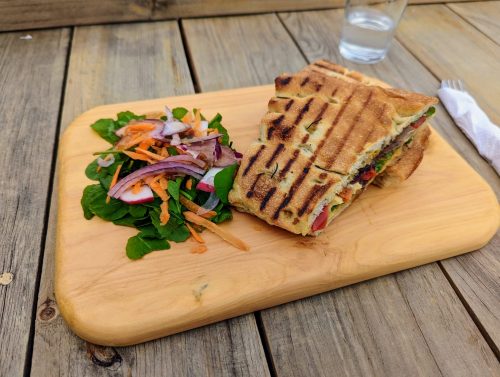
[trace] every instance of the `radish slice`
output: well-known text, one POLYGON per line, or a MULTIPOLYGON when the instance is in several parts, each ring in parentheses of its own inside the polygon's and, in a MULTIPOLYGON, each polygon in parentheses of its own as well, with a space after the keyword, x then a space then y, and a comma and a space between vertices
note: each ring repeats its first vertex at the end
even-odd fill
POLYGON ((198 184, 196 188, 201 191, 210 192, 215 192, 215 188, 214 183, 215 175, 222 170, 223 170, 223 168, 213 167, 205 174, 198 184))
POLYGON ((219 204, 220 200, 216 194, 215 192, 211 192, 209 197, 205 203, 198 209, 197 214, 201 216, 202 215, 212 210, 219 204))
POLYGON ((131 189, 126 190, 120 197, 119 199, 129 204, 138 204, 151 202, 155 199, 152 191, 149 186, 143 185, 138 193, 133 193, 131 189))

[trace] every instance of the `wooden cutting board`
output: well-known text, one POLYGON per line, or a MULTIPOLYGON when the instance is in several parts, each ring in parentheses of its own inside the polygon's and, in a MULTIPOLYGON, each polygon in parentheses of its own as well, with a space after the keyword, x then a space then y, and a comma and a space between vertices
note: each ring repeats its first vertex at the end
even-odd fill
POLYGON ((497 230, 499 223, 498 204, 490 186, 434 131, 423 163, 411 178, 400 187, 386 189, 370 188, 318 238, 298 236, 268 225, 255 217, 234 211, 234 220, 223 225, 251 245, 251 252, 241 252, 207 231, 203 233, 209 249, 205 254, 191 254, 195 241, 173 244, 171 250, 154 252, 137 261, 131 261, 124 255, 127 238, 137 233, 133 229, 114 225, 96 218, 89 221, 84 219, 80 203, 83 188, 90 183, 83 170, 93 159, 92 153, 110 146, 90 129, 89 125, 99 118, 114 117, 117 112, 127 110, 139 113, 162 111, 164 105, 201 108, 208 118, 219 112, 238 150, 244 151, 258 133, 258 124, 274 91, 273 85, 104 106, 93 109, 81 115, 69 126, 62 139, 60 149, 60 174, 56 264, 56 296, 61 313, 76 334, 91 342, 104 345, 128 345, 142 342, 276 305, 375 277, 475 250, 486 244, 497 230))

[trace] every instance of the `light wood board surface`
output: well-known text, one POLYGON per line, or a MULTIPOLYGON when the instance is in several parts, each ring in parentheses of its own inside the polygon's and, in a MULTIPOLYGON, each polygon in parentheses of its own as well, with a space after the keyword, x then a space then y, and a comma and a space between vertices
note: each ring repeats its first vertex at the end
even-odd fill
POLYGON ((229 91, 98 107, 77 118, 65 133, 60 150, 61 172, 56 259, 56 295, 62 314, 76 333, 86 339, 100 344, 121 345, 141 342, 367 279, 479 248, 491 238, 498 226, 498 210, 495 196, 488 185, 437 135, 433 134, 426 158, 412 179, 398 189, 370 189, 319 238, 303 238, 269 226, 252 216, 236 213, 233 221, 226 226, 251 245, 251 252, 245 253, 237 250, 210 234, 206 235, 209 251, 200 255, 190 254, 190 242, 175 245, 170 251, 153 253, 136 262, 129 261, 124 252, 126 240, 134 231, 95 219, 87 221, 83 218, 79 202, 83 188, 89 182, 84 175, 84 168, 92 159, 91 152, 106 146, 87 126, 97 119, 127 109, 141 113, 156 111, 166 103, 172 106, 200 107, 209 117, 219 110, 238 148, 244 150, 258 132, 256 128, 274 88, 267 86, 229 91), (418 198, 418 205, 409 205, 408 198, 418 198), (438 191, 428 187, 440 187, 438 191))
MULTIPOLYGON (((131 376, 196 375, 200 373, 209 376, 268 376, 268 371, 254 316, 247 315, 166 338, 135 346, 119 348, 99 347, 82 340, 72 333, 60 315, 57 301, 54 296, 54 273, 57 190, 53 191, 38 303, 31 372, 32 376, 131 376)), ((93 26, 76 28, 73 37, 61 126, 62 132, 76 116, 92 107, 111 102, 119 102, 172 95, 190 94, 194 92, 178 26, 176 22, 156 22, 146 24, 93 26)))

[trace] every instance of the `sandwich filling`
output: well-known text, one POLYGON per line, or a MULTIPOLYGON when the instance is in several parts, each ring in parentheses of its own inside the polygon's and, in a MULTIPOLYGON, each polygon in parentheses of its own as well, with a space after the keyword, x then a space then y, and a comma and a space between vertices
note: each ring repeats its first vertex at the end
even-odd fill
POLYGON ((313 220, 311 227, 311 234, 323 230, 333 218, 339 215, 341 211, 357 197, 378 175, 382 173, 392 160, 397 158, 401 153, 403 146, 411 141, 417 129, 419 129, 435 111, 435 107, 430 107, 426 113, 410 124, 386 146, 377 153, 371 162, 362 167, 354 177, 333 199, 330 203, 327 203, 322 206, 313 220))

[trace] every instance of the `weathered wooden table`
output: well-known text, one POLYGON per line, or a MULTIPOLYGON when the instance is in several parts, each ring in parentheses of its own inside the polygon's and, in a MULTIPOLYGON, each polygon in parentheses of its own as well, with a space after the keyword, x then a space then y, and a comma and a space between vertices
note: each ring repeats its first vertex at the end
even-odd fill
MULTIPOLYGON (((0 32, 0 272, 14 273, 12 283, 0 286, 0 376, 116 376, 339 376, 343 375, 390 376, 500 376, 500 238, 499 234, 484 248, 469 254, 405 271, 137 346, 115 349, 91 345, 74 336, 59 315, 53 292, 54 239, 56 218, 57 146, 61 131, 81 112, 101 104, 271 83, 281 71, 295 71, 317 58, 327 58, 382 79, 393 85, 434 95, 441 79, 462 78, 492 119, 500 125, 500 1, 409 6, 387 59, 374 66, 358 66, 342 59, 337 50, 343 10, 328 10, 272 12, 287 9, 281 2, 237 2, 233 9, 221 0, 218 8, 205 3, 196 14, 196 0, 161 9, 162 1, 153 2, 159 13, 143 12, 140 4, 128 7, 121 20, 158 18, 177 17, 251 12, 254 6, 265 13, 93 26, 68 26, 35 31, 0 32), (19 38, 30 33, 32 40, 19 38)), ((441 106, 433 125, 489 183, 500 197, 500 179, 448 116, 441 106)), ((41 13, 30 19, 29 1, 18 4, 0 1, 0 29, 7 30, 51 26, 41 13), (14 12, 27 12, 22 21, 11 22, 14 12)), ((83 14, 80 23, 107 22, 114 9, 104 10, 100 19, 83 14)), ((287 8, 302 9, 304 1, 290 1, 287 8)), ((79 15, 75 13, 68 19, 61 18, 61 25, 70 25, 79 15)), ((313 0, 307 7, 322 7, 322 2, 313 0)), ((99 1, 88 1, 88 7, 98 7, 99 1)), ((339 1, 326 2, 326 6, 337 6, 339 1)))

